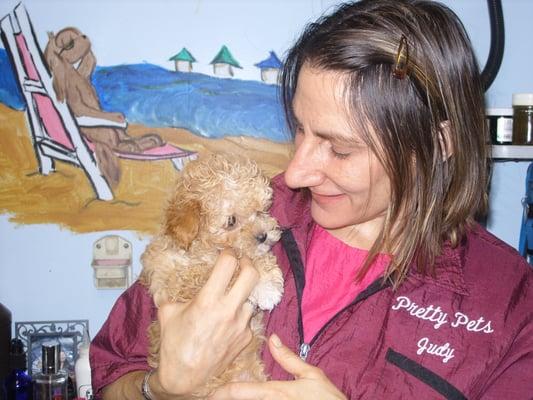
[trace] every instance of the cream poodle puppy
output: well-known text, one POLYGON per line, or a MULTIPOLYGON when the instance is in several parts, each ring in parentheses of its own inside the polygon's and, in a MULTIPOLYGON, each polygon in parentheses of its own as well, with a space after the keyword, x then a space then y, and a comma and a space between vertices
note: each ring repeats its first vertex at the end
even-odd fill
MULTIPOLYGON (((149 290, 157 307, 169 302, 185 302, 193 299, 207 280, 221 250, 228 247, 233 249, 238 257, 248 256, 261 276, 259 282, 252 292, 249 299, 259 309, 250 322, 254 339, 239 355, 226 371, 210 380, 204 388, 196 393, 194 398, 205 398, 215 389, 225 383, 238 380, 266 380, 259 354, 263 340, 262 310, 271 310, 281 299, 283 291, 283 278, 275 257, 270 250, 273 244, 280 239, 280 231, 276 221, 268 213, 271 203, 272 189, 254 161, 234 155, 212 154, 204 158, 190 162, 184 169, 168 205, 160 233, 148 245, 142 257, 143 270, 139 279, 149 290)), ((150 348, 149 362, 152 367, 157 367, 159 350, 159 325, 156 320, 149 328, 150 348)))

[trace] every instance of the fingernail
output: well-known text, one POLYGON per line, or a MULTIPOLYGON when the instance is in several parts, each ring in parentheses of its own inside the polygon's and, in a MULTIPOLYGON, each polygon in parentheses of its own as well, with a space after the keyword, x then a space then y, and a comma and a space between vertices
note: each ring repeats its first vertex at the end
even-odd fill
POLYGON ((275 334, 272 334, 270 338, 271 340, 271 341, 276 348, 280 348, 282 345, 280 338, 275 334))

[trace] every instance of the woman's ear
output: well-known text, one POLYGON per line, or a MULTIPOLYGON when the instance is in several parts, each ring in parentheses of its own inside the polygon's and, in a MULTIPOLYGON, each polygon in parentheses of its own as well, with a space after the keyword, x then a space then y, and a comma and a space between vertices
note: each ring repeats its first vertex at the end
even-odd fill
POLYGON ((200 202, 192 200, 184 201, 175 201, 177 196, 175 196, 166 211, 164 230, 166 235, 170 237, 177 247, 187 250, 198 234, 200 222, 200 202))
POLYGON ((452 139, 451 128, 449 120, 445 120, 439 124, 439 129, 438 133, 439 137, 439 146, 441 150, 442 156, 442 161, 447 161, 454 153, 454 145, 452 139))

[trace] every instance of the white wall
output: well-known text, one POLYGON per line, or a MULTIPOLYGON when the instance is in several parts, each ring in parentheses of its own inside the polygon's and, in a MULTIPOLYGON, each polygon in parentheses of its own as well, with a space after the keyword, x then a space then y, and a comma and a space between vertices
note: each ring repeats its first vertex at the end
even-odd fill
MULTIPOLYGON (((69 24, 79 27, 92 38, 100 66, 146 61, 172 68, 172 64, 166 60, 186 45, 195 57, 208 63, 222 44, 226 44, 246 70, 237 72, 236 77, 243 79, 259 79, 251 65, 267 56, 269 50, 274 49, 280 56, 308 20, 315 17, 335 1, 316 0, 282 1, 215 0, 170 2, 161 0, 157 1, 95 0, 91 1, 27 0, 26 5, 35 23, 40 42, 45 43, 47 30, 58 30, 69 24), (194 15, 213 20, 199 29, 190 23, 194 36, 172 31, 182 20, 189 21, 194 15), (170 30, 168 39, 176 42, 172 55, 167 51, 168 45, 161 33, 170 30), (114 41, 108 49, 108 42, 100 39, 110 36, 114 41), (209 29, 218 25, 222 31, 213 32, 209 29), (124 45, 120 52, 115 45, 117 41, 124 45)), ((92 281, 91 254, 93 241, 107 234, 119 234, 132 242, 134 253, 134 273, 140 272, 139 257, 147 242, 147 238, 139 238, 135 232, 101 232, 78 235, 51 225, 16 226, 10 222, 7 214, 0 217, 0 301, 12 310, 14 321, 58 319, 89 319, 93 337, 100 327, 120 291, 116 290, 95 290, 92 281)), ((533 19, 533 0, 503 0, 506 26, 505 57, 499 75, 488 93, 488 106, 493 107, 510 107, 512 92, 533 92, 532 64, 533 60, 531 23, 533 19)), ((523 196, 525 172, 529 163, 499 163, 495 166, 491 195, 491 211, 488 228, 512 246, 517 246, 521 214, 520 200, 523 196)), ((444 1, 459 14, 470 34, 482 67, 485 63, 490 43, 488 15, 485 0, 444 1)), ((6 14, 18 1, 7 0, 0 3, 0 15, 6 14)))

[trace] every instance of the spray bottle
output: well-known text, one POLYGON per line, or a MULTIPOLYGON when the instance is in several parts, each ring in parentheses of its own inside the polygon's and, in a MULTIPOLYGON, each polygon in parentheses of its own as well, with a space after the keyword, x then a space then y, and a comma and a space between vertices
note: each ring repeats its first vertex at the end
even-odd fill
POLYGON ((76 388, 78 398, 85 399, 92 399, 91 370, 89 360, 89 354, 90 340, 88 331, 84 328, 83 340, 78 350, 78 356, 75 365, 76 388))

